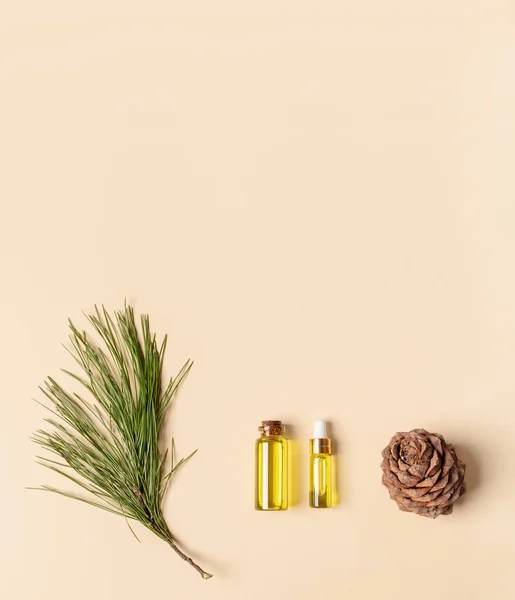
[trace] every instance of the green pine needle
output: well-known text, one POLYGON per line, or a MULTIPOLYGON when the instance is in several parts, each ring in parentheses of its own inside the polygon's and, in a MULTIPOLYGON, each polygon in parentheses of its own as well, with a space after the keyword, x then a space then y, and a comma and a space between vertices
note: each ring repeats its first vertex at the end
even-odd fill
POLYGON ((69 394, 53 378, 48 378, 41 390, 52 404, 48 409, 52 415, 45 420, 49 426, 48 431, 38 430, 32 439, 46 450, 58 456, 60 460, 38 457, 38 463, 66 477, 89 493, 87 497, 46 486, 37 489, 58 493, 124 517, 135 536, 129 520, 138 521, 167 543, 206 580, 211 576, 180 550, 165 521, 162 510, 163 499, 173 475, 195 452, 175 464, 173 439, 170 453, 171 464, 167 466, 168 451, 160 452, 159 441, 164 418, 172 398, 191 368, 192 362, 188 361, 163 390, 162 375, 167 336, 158 347, 155 334, 150 332, 148 315, 141 315, 141 329, 137 328, 133 307, 127 306, 111 316, 105 308, 95 307, 95 314, 85 315, 106 346, 103 351, 70 321, 71 354, 81 369, 80 375, 64 371, 81 385, 96 402, 90 403, 78 394, 69 394))

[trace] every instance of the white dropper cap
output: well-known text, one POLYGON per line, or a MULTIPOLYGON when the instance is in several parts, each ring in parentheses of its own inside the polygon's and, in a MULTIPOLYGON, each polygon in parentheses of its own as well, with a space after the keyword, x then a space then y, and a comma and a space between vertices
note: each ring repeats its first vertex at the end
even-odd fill
POLYGON ((315 439, 319 439, 328 438, 327 431, 326 423, 325 421, 321 419, 317 419, 314 423, 314 433, 313 438, 315 439))

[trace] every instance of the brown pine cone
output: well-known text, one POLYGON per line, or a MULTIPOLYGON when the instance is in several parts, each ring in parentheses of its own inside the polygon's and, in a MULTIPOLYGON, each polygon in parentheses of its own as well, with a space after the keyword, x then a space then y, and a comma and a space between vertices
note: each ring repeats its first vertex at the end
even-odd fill
POLYGON ((453 504, 466 490, 464 479, 466 463, 458 459, 454 447, 446 442, 442 435, 428 432, 422 428, 396 434, 382 453, 383 459, 381 466, 383 471, 382 482, 388 489, 391 499, 395 500, 401 510, 432 518, 453 513, 453 504))

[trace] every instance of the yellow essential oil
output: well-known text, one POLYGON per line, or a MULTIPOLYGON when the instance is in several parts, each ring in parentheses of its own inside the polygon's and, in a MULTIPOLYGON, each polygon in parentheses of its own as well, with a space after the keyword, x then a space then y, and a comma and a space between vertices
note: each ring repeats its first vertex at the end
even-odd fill
POLYGON ((281 421, 262 421, 262 425, 258 428, 262 436, 256 440, 256 481, 255 504, 256 510, 273 511, 288 509, 287 492, 288 480, 287 441, 283 436, 285 429, 281 421))
POLYGON ((326 425, 323 420, 315 420, 314 436, 310 441, 309 474, 309 506, 315 508, 330 508, 332 505, 332 476, 331 453, 331 441, 327 436, 326 425))

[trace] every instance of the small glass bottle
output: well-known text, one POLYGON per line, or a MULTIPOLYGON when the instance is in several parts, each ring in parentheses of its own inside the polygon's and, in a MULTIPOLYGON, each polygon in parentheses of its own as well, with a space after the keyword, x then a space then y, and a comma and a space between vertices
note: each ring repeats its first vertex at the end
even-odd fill
POLYGON ((287 446, 287 441, 283 436, 285 429, 281 421, 262 421, 262 425, 258 428, 262 436, 256 440, 256 477, 255 506, 256 510, 273 511, 288 509, 287 497, 288 479, 287 446))
POLYGON ((326 424, 324 420, 316 420, 314 427, 314 435, 310 442, 309 473, 309 506, 315 508, 330 508, 332 505, 332 476, 331 453, 331 440, 327 437, 326 424))

